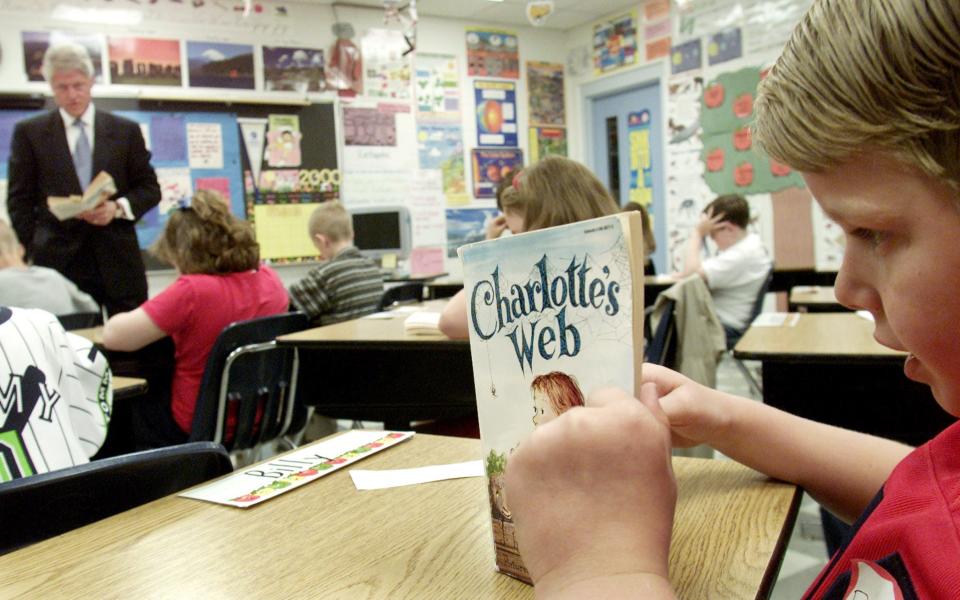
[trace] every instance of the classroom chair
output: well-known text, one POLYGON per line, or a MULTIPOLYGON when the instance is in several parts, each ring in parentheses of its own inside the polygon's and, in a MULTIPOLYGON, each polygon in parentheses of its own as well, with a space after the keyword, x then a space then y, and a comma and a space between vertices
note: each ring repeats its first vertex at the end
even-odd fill
MULTIPOLYGON (((195 442, 127 454, 1 483, 0 490, 0 555, 66 532, 193 486, 232 471, 229 455, 221 445, 208 442, 195 442)), ((96 552, 97 548, 87 548, 88 552, 96 552)))
POLYGON ((98 312, 82 312, 63 315, 57 315, 57 318, 65 330, 69 331, 77 329, 81 329, 95 327, 103 324, 103 320, 102 313, 98 312))
MULTIPOLYGON (((309 320, 303 312, 292 312, 232 323, 220 333, 210 353, 201 383, 191 430, 190 441, 207 440, 222 444, 231 452, 256 448, 269 441, 282 440, 286 434, 298 431, 305 426, 306 412, 303 406, 295 402, 299 358, 296 348, 276 346, 275 337, 309 328, 309 320)), ((287 440, 288 445, 294 446, 291 440, 287 440)))
POLYGON ((406 282, 396 286, 390 287, 385 290, 378 306, 378 311, 382 311, 387 309, 396 304, 404 303, 421 302, 424 296, 424 283, 421 281, 406 282))
POLYGON ((676 350, 676 328, 674 320, 674 301, 670 299, 665 299, 662 306, 662 315, 657 322, 656 331, 652 329, 651 321, 654 307, 650 306, 645 309, 644 328, 645 348, 644 361, 671 368, 675 368, 676 350))
POLYGON ((774 272, 772 267, 766 277, 760 289, 752 307, 750 316, 747 322, 747 327, 735 334, 726 334, 726 340, 727 352, 757 398, 762 398, 762 386, 753 375, 743 361, 733 356, 733 349, 738 341, 739 341, 753 322, 761 314, 766 294, 770 289, 773 280, 774 272))

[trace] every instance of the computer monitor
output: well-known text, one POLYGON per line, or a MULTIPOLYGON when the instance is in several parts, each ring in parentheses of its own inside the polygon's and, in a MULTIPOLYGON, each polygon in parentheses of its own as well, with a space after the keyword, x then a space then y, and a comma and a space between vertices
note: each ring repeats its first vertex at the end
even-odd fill
POLYGON ((393 254, 399 259, 405 259, 409 256, 411 248, 411 218, 407 208, 399 206, 391 207, 377 207, 350 209, 354 232, 354 245, 366 256, 378 260, 384 255, 393 254))

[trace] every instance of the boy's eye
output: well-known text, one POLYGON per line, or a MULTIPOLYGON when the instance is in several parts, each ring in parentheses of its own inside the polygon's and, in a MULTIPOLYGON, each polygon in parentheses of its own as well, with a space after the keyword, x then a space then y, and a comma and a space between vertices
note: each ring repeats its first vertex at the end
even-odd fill
POLYGON ((869 243, 874 246, 879 245, 885 238, 885 233, 876 230, 864 228, 856 228, 850 233, 855 237, 869 243))

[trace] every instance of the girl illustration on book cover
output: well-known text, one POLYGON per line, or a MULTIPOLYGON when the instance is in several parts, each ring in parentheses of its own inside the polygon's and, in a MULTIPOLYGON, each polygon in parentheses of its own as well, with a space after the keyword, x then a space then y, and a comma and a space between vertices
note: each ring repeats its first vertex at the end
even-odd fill
POLYGON ((533 424, 537 426, 541 425, 565 412, 575 406, 584 406, 584 398, 575 378, 571 375, 558 371, 554 371, 549 373, 536 376, 531 383, 531 389, 534 407, 533 424))

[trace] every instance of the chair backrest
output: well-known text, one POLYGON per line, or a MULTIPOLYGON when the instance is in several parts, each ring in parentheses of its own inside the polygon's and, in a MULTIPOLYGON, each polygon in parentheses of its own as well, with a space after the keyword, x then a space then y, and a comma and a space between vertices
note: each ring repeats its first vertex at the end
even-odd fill
POLYGON ((103 324, 102 315, 100 312, 83 312, 79 313, 74 313, 63 315, 57 315, 57 318, 65 330, 69 331, 79 329, 95 327, 103 324))
POLYGON ((660 318, 656 325, 656 330, 651 332, 650 320, 653 314, 654 305, 647 308, 645 318, 645 330, 647 341, 645 356, 645 361, 664 366, 670 367, 674 366, 676 356, 677 338, 675 320, 675 302, 671 299, 664 299, 660 318))
POLYGON ((771 286, 774 274, 772 266, 758 291, 757 296, 754 301, 749 318, 748 317, 746 328, 735 335, 727 335, 727 350, 732 349, 743 335, 752 322, 759 316, 762 311, 765 297, 769 291, 771 286))
POLYGON ((424 282, 419 281, 407 282, 386 289, 383 294, 378 307, 378 311, 384 310, 396 303, 411 302, 419 302, 423 300, 424 294, 424 282))
POLYGON ((179 491, 232 471, 232 466, 228 454, 222 446, 209 442, 196 442, 121 455, 6 482, 0 485, 0 554, 55 536, 179 491))
POLYGON ((189 441, 207 440, 221 443, 230 451, 255 447, 262 443, 278 438, 302 425, 305 418, 305 408, 295 405, 298 362, 297 349, 277 346, 274 340, 277 336, 306 329, 310 322, 304 313, 292 312, 232 323, 225 328, 218 337, 208 358, 198 395, 189 441), (228 419, 236 425, 228 428, 228 419))

